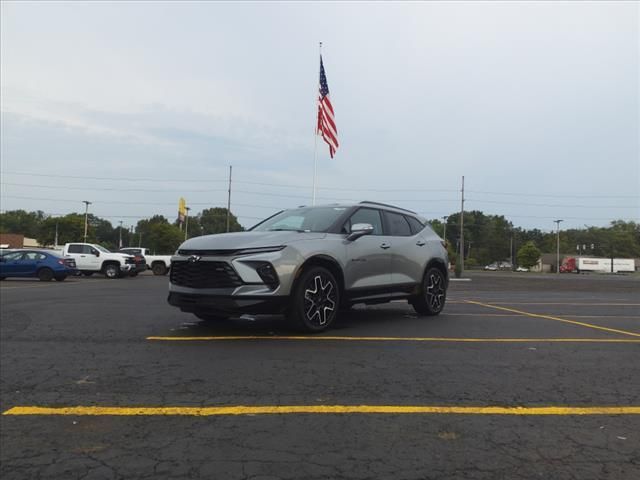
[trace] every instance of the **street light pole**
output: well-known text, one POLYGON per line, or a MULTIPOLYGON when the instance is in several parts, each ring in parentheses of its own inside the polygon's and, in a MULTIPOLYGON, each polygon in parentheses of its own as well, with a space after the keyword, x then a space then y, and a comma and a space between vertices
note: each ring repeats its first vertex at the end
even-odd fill
POLYGON ((86 244, 87 240, 88 222, 88 206, 93 202, 85 201, 81 201, 85 204, 85 216, 84 235, 84 241, 86 244))
POLYGON ((185 207, 186 212, 185 231, 185 242, 188 238, 188 228, 189 212, 191 208, 189 207, 185 207))
POLYGON ((560 255, 559 234, 559 224, 565 220, 559 219, 553 221, 557 224, 557 269, 556 273, 559 274, 560 272, 560 255))
POLYGON ((119 227, 119 249, 122 249, 123 245, 122 244, 122 227, 123 221, 119 221, 120 226, 119 227))

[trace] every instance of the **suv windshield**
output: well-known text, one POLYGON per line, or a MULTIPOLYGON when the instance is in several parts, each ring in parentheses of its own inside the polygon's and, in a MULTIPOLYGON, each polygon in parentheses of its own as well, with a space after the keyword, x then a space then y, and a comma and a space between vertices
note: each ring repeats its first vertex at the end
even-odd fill
POLYGON ((97 249, 104 253, 112 253, 107 249, 105 248, 100 245, 94 245, 97 249))
POLYGON ((305 207, 283 211, 268 219, 251 229, 253 231, 288 231, 311 232, 326 232, 330 227, 346 209, 346 207, 305 207))

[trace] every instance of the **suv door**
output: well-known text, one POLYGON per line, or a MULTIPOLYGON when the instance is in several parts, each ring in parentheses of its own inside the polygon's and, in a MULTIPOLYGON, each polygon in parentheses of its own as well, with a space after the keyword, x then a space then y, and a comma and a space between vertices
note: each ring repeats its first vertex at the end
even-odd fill
POLYGON ((357 295, 359 290, 363 295, 379 293, 384 287, 389 287, 391 279, 390 269, 391 265, 391 237, 384 234, 383 223, 380 210, 371 208, 359 208, 346 222, 343 228, 343 233, 350 233, 352 224, 367 223, 372 225, 374 229, 372 233, 361 237, 346 244, 346 252, 344 277, 346 290, 356 290, 352 293, 357 295))
POLYGON ((428 252, 425 239, 419 234, 417 226, 412 224, 405 215, 396 212, 384 211, 384 218, 386 227, 392 236, 393 242, 391 250, 392 257, 391 262, 391 282, 393 286, 406 285, 407 286, 421 282, 428 256, 428 252))

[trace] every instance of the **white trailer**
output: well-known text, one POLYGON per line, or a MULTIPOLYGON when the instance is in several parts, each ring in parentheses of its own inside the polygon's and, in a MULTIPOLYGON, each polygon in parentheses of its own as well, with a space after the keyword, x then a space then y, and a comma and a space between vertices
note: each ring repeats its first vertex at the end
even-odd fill
POLYGON ((616 258, 612 259, 608 258, 578 258, 578 270, 582 272, 618 273, 623 272, 635 272, 635 261, 632 259, 626 259, 616 258))

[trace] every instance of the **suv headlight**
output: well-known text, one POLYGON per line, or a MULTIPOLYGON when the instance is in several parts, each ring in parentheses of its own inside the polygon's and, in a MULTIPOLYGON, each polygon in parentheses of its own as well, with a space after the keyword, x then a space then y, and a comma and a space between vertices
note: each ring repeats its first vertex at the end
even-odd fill
POLYGON ((242 249, 236 251, 234 255, 244 255, 255 254, 275 252, 283 250, 287 246, 282 245, 280 246, 276 246, 262 247, 242 249))

